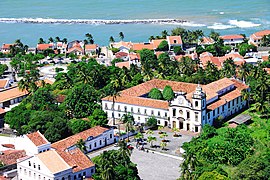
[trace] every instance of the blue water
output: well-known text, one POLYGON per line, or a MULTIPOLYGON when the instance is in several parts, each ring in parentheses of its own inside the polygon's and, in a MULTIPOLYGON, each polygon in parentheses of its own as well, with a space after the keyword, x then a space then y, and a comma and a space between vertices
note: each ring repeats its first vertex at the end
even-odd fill
POLYGON ((20 39, 25 43, 34 47, 41 36, 45 39, 58 36, 62 38, 66 37, 68 40, 81 39, 85 39, 84 34, 89 33, 93 35, 95 42, 101 45, 107 45, 110 36, 114 36, 117 41, 120 30, 124 33, 126 41, 147 41, 149 36, 154 35, 158 35, 163 29, 170 30, 176 27, 181 26, 188 29, 203 29, 206 35, 213 29, 221 34, 242 33, 249 35, 256 31, 264 29, 270 29, 270 0, 218 0, 141 0, 79 0, 21 0, 0 0, 0 18, 26 18, 79 19, 111 19, 115 20, 126 19, 156 19, 163 18, 182 19, 190 22, 183 24, 118 24, 112 25, 68 24, 42 24, 20 23, 8 23, 4 22, 0 23, 0 43, 12 43, 16 39, 20 39))

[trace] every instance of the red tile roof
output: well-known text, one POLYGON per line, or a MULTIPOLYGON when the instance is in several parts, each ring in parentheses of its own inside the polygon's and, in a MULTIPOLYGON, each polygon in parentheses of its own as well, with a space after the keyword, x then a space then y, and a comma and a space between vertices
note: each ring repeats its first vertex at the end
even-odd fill
POLYGON ((36 132, 25 135, 37 146, 38 146, 49 143, 47 139, 38 131, 36 132))
POLYGON ((130 62, 131 61, 136 60, 140 60, 140 56, 139 53, 129 53, 130 62))
POLYGON ((26 156, 26 152, 23 150, 6 150, 1 152, 4 154, 1 155, 0 153, 0 161, 1 161, 6 165, 10 165, 15 164, 17 163, 17 159, 21 158, 26 156))
POLYGON ((154 47, 152 43, 133 43, 132 49, 136 51, 144 49, 154 50, 154 47))
POLYGON ((98 47, 98 45, 96 44, 86 44, 85 46, 85 50, 96 50, 98 47))
POLYGON ((115 66, 120 68, 127 67, 125 68, 130 68, 130 62, 128 61, 124 62, 121 62, 115 63, 115 66))
POLYGON ((118 58, 127 57, 128 55, 128 53, 124 52, 118 52, 115 54, 116 58, 118 58))
POLYGON ((0 79, 0 89, 4 89, 5 87, 9 81, 9 80, 4 79, 0 79))
POLYGON ((2 47, 2 49, 9 50, 11 45, 12 46, 15 44, 3 44, 2 47))
POLYGON ((53 44, 49 43, 51 44, 38 44, 37 46, 37 50, 44 51, 42 50, 51 49, 53 48, 53 44))
POLYGON ((89 129, 76 134, 62 140, 56 142, 52 144, 52 147, 58 150, 62 149, 64 150, 74 145, 81 139, 84 139, 82 140, 86 141, 88 137, 92 136, 94 137, 100 135, 109 129, 104 127, 98 126, 94 127, 89 129))
POLYGON ((2 144, 2 146, 7 148, 14 149, 15 149, 15 146, 12 144, 2 144))
POLYGON ((179 44, 183 44, 181 37, 182 36, 167 36, 167 40, 170 45, 179 44))
POLYGON ((244 39, 244 36, 242 35, 237 34, 234 34, 230 35, 224 35, 219 37, 224 40, 238 39, 244 39))
POLYGON ((6 89, 2 91, 0 91, 0 102, 3 102, 13 99, 20 97, 21 97, 28 94, 28 92, 26 90, 22 91, 18 89, 20 88, 16 87, 11 88, 7 89, 6 89))
POLYGON ((166 41, 166 39, 155 39, 157 40, 152 40, 151 42, 153 45, 154 49, 157 49, 160 44, 162 41, 166 41))
POLYGON ((262 30, 264 31, 260 31, 255 33, 251 35, 252 39, 260 39, 265 35, 269 35, 270 34, 270 30, 262 30))
POLYGON ((214 42, 214 40, 212 38, 208 37, 203 37, 200 43, 200 44, 207 45, 215 43, 214 42))

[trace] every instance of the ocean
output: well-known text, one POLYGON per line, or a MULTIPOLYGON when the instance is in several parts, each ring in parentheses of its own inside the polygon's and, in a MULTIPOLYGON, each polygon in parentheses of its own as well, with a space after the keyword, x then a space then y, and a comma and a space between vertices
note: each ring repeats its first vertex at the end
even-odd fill
POLYGON ((142 42, 146 42, 151 35, 158 36, 163 29, 169 31, 176 27, 181 27, 192 30, 201 29, 208 35, 212 29, 222 34, 235 34, 243 33, 249 35, 257 31, 265 29, 270 29, 270 0, 218 0, 135 0, 99 0, 95 1, 91 0, 28 0, 0 0, 0 43, 11 43, 18 39, 33 48, 41 37, 46 40, 50 37, 54 37, 67 38, 69 41, 77 39, 81 40, 85 39, 85 34, 88 33, 92 34, 95 42, 100 45, 108 45, 110 35, 117 41, 119 40, 118 32, 123 32, 125 37, 124 41, 142 42), (117 21, 124 20, 139 20, 147 21, 153 19, 176 19, 188 21, 183 23, 176 22, 172 23, 151 23, 137 24, 133 22, 128 24, 122 24, 117 21), (105 20, 114 20, 118 23, 112 24, 107 24, 101 23, 105 20), (86 20, 89 23, 81 23, 86 20), (94 23, 93 20, 99 20, 94 23))

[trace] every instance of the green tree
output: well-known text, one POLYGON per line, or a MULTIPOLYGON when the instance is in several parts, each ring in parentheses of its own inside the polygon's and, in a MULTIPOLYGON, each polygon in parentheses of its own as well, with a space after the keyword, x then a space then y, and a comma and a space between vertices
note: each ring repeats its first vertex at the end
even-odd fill
POLYGON ((38 43, 38 44, 42 44, 46 43, 43 38, 39 38, 38 43))
POLYGON ((120 32, 119 34, 119 38, 120 38, 122 42, 124 38, 124 36, 123 32, 120 32))
POLYGON ((86 152, 86 148, 85 143, 83 139, 79 139, 76 144, 76 145, 82 152, 86 152))
POLYGON ((126 128, 127 135, 128 141, 129 143, 129 131, 133 129, 134 122, 135 124, 134 118, 129 112, 128 114, 124 114, 121 119, 122 123, 124 123, 126 128))
POLYGON ((213 172, 205 172, 197 179, 200 180, 214 180, 212 179, 219 180, 229 180, 229 178, 225 177, 227 176, 222 175, 215 171, 211 171, 213 172))
POLYGON ((166 85, 163 90, 162 94, 164 99, 168 101, 170 101, 174 99, 174 93, 171 87, 172 86, 166 85))
POLYGON ((161 42, 158 47, 157 50, 160 51, 168 51, 169 50, 169 46, 167 41, 165 40, 161 41, 161 42))
POLYGON ((79 118, 83 118, 88 116, 91 115, 96 108, 100 107, 101 106, 97 103, 98 99, 98 95, 96 90, 91 86, 87 84, 80 84, 76 86, 75 86, 67 96, 64 102, 63 107, 65 108, 66 112, 70 112, 71 117, 79 118))
POLYGON ((230 59, 225 60, 223 64, 223 66, 221 72, 222 76, 225 77, 230 78, 235 76, 236 74, 236 65, 235 65, 233 60, 231 59, 233 58, 228 58, 230 59))
POLYGON ((151 143, 150 144, 150 147, 153 147, 153 141, 156 141, 156 137, 152 136, 148 136, 147 138, 147 142, 151 143))
POLYGON ((152 116, 153 117, 151 117, 147 120, 146 125, 152 128, 152 129, 156 129, 157 125, 157 119, 156 118, 152 116))
POLYGON ((167 145, 167 143, 165 142, 160 142, 160 148, 161 146, 162 150, 165 150, 165 148, 167 145))
POLYGON ((2 77, 2 76, 7 69, 8 71, 8 66, 5 64, 0 64, 0 77, 2 77))
POLYGON ((91 127, 98 126, 106 126, 108 123, 107 113, 106 113, 101 109, 95 109, 92 114, 88 117, 89 121, 90 121, 91 127))
POLYGON ((114 36, 110 36, 109 41, 110 43, 114 43, 115 41, 113 37, 114 36))
POLYGON ((89 121, 80 119, 73 119, 68 122, 68 126, 71 130, 73 134, 76 134, 83 131, 88 129, 91 128, 91 125, 89 121))
POLYGON ((184 54, 184 52, 181 47, 182 46, 175 46, 174 45, 173 50, 176 56, 177 55, 184 54))
POLYGON ((51 122, 46 123, 46 128, 47 128, 44 134, 44 135, 49 142, 55 142, 67 137, 71 134, 68 128, 68 124, 67 120, 60 117, 57 117, 51 122))
POLYGON ((154 89, 151 89, 148 95, 149 98, 154 99, 162 100, 163 98, 162 94, 160 90, 156 88, 152 88, 154 89))

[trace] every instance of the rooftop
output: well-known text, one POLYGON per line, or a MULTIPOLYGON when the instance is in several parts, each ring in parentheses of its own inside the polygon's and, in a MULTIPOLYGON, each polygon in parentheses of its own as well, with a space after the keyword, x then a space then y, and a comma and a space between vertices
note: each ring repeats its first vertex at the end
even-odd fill
POLYGON ((23 96, 28 94, 28 92, 26 90, 22 91, 18 89, 20 88, 16 87, 11 87, 13 88, 6 89, 2 91, 0 91, 0 103, 3 102, 19 97, 23 96))
POLYGON ((38 131, 36 132, 25 135, 37 146, 38 146, 49 143, 47 139, 38 131))
POLYGON ((230 123, 235 123, 239 125, 245 123, 250 120, 251 120, 251 116, 247 114, 241 114, 237 116, 228 121, 230 123))
POLYGON ((244 36, 243 35, 235 34, 231 34, 233 35, 228 35, 220 36, 220 38, 225 40, 238 39, 244 39, 244 36))
POLYGON ((2 161, 5 165, 9 165, 16 164, 17 160, 18 159, 26 156, 26 152, 23 150, 6 150, 1 152, 4 154, 0 154, 0 161, 2 161))
POLYGON ((61 157, 55 150, 48 150, 50 151, 43 152, 36 155, 38 159, 40 159, 42 162, 53 174, 56 173, 67 170, 71 168, 61 157))

